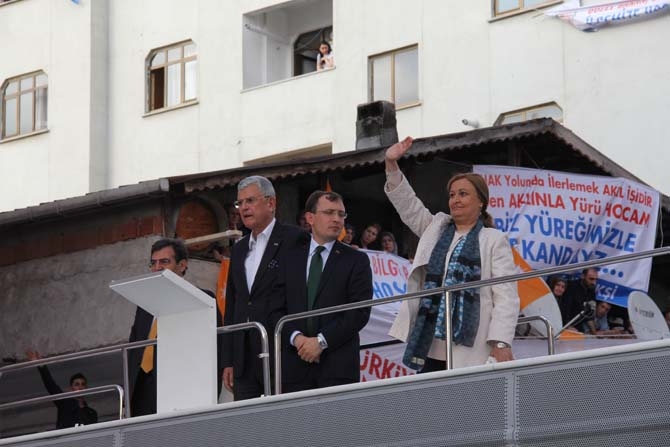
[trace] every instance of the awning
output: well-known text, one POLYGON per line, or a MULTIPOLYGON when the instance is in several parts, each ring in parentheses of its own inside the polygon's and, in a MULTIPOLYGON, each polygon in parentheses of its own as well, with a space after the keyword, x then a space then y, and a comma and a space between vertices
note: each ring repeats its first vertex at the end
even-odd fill
MULTIPOLYGON (((526 163, 513 163, 521 166, 589 174, 610 175, 645 183, 621 167, 559 123, 549 118, 544 118, 524 122, 466 131, 452 134, 416 139, 407 157, 422 158, 432 155, 447 155, 456 162, 483 163, 497 154, 499 159, 502 151, 506 154, 510 147, 518 149, 520 158, 526 163)), ((243 178, 250 175, 261 175, 273 180, 361 167, 383 163, 385 148, 352 151, 298 161, 280 162, 191 175, 170 177, 170 185, 182 184, 186 193, 221 188, 237 184, 243 178)))

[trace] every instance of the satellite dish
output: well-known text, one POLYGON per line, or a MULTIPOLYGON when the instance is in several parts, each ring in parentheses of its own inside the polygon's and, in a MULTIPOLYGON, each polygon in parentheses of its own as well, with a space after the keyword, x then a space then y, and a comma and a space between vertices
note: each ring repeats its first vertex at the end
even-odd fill
POLYGON ((631 324, 638 339, 644 341, 657 340, 666 338, 670 338, 670 331, 661 311, 651 298, 643 292, 635 291, 628 296, 628 312, 631 324))

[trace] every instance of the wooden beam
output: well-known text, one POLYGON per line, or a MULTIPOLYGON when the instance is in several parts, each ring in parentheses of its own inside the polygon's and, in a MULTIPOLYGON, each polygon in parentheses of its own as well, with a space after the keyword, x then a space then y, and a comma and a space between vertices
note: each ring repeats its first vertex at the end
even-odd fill
POLYGON ((236 239, 242 238, 243 233, 239 230, 228 230, 226 231, 212 234, 189 239, 184 241, 185 245, 188 246, 204 243, 208 243, 225 240, 236 239))

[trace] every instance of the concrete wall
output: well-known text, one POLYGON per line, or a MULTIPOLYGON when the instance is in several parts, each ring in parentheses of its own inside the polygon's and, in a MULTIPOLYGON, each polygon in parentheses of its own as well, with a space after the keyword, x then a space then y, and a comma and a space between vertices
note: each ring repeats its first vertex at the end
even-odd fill
MULTIPOLYGON (((0 267, 0 313, 2 320, 0 327, 0 358, 15 358, 21 361, 26 360, 25 350, 37 350, 45 357, 108 345, 127 342, 134 317, 136 307, 109 289, 108 285, 111 280, 124 278, 148 272, 149 247, 159 236, 149 236, 67 254, 56 255, 0 267)), ((122 357, 119 353, 55 364, 49 368, 56 382, 67 392, 69 376, 80 370, 87 375, 90 387, 123 383, 122 357)), ((56 411, 52 403, 7 410, 0 415, 0 437, 55 429, 56 411)), ((24 370, 4 375, 0 381, 0 402, 4 403, 45 395, 44 387, 36 370, 24 370)), ((214 291, 219 268, 218 263, 191 259, 186 279, 200 287, 214 291)), ((115 394, 107 393, 86 398, 89 405, 97 410, 101 422, 118 418, 118 398, 115 394)))
MULTIPOLYGON (((111 280, 124 278, 148 272, 149 247, 158 238, 154 236, 103 246, 93 249, 24 262, 0 268, 0 290, 4 291, 0 305, 0 313, 3 317, 3 323, 0 329, 0 357, 25 358, 25 350, 36 349, 45 356, 88 349, 127 341, 136 307, 109 289, 108 285, 111 280)), ((192 260, 186 278, 193 283, 201 287, 215 290, 218 265, 211 262, 192 260)))
MULTIPOLYGON (((354 149, 356 106, 368 101, 368 56, 410 45, 418 44, 420 105, 397 112, 399 134, 419 137, 468 130, 461 122, 462 118, 477 119, 482 126, 490 126, 501 113, 553 101, 564 109, 564 124, 607 156, 664 193, 670 193, 670 178, 663 171, 668 161, 666 147, 670 131, 663 118, 669 113, 670 63, 661 44, 670 38, 670 15, 590 33, 581 32, 563 22, 531 12, 491 21, 491 0, 472 0, 467 2, 380 0, 333 0, 331 13, 335 39, 336 69, 244 90, 245 51, 268 44, 263 39, 244 45, 243 17, 265 10, 274 17, 282 14, 277 8, 292 12, 274 31, 295 39, 293 27, 317 25, 328 2, 296 3, 273 0, 231 1, 93 0, 76 5, 72 2, 27 0, 0 7, 0 28, 13 44, 0 47, 1 79, 42 67, 49 75, 49 133, 0 145, 0 188, 12 191, 28 177, 32 180, 19 192, 0 196, 0 211, 87 192, 105 185, 109 188, 159 177, 232 168, 251 160, 329 143, 334 153, 354 149), (145 59, 152 49, 191 38, 198 46, 198 104, 145 117, 145 59), (295 9, 304 8, 304 17, 295 23, 295 9), (108 84, 106 98, 101 86, 108 84)), ((272 57, 262 53, 252 63, 273 65, 264 68, 265 80, 278 79, 292 64, 276 55, 289 53, 285 47, 272 57)))

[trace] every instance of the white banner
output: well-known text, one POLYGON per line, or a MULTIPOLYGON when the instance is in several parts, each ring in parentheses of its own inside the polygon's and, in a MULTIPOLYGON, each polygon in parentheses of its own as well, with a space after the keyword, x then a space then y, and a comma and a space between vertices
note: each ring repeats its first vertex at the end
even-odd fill
MULTIPOLYGON (((361 382, 384 379, 416 374, 414 370, 407 368, 402 362, 402 357, 406 346, 405 342, 391 345, 369 349, 362 349, 360 353, 360 378, 361 382)), ((555 354, 589 350, 631 344, 637 341, 629 338, 622 338, 582 337, 581 339, 567 340, 555 340, 555 354)), ((515 339, 512 347, 514 359, 523 359, 547 356, 547 339, 529 338, 527 339, 515 339)))
MULTIPOLYGON (((361 250, 367 254, 370 260, 373 276, 373 298, 377 299, 400 295, 407 293, 407 279, 411 266, 410 261, 395 255, 379 251, 361 250)), ((400 301, 376 306, 372 308, 369 322, 360 333, 361 345, 364 345, 394 340, 388 333, 389 329, 397 314, 400 307, 400 301)))
POLYGON ((545 15, 556 17, 570 24, 583 31, 595 31, 608 24, 618 24, 651 18, 670 11, 670 0, 635 0, 617 1, 581 7, 579 0, 572 0, 545 11, 545 15))
MULTIPOLYGON (((361 381, 365 381, 402 376, 415 373, 401 363, 404 351, 405 343, 365 348, 365 346, 397 340, 387 334, 400 308, 400 301, 376 306, 372 308, 369 322, 360 333, 361 342, 360 361, 361 381)), ((380 251, 362 250, 367 254, 370 260, 373 277, 373 298, 377 299, 400 295, 407 293, 407 280, 411 267, 411 261, 395 255, 380 251)))
POLYGON ((408 368, 402 363, 402 359, 406 345, 402 343, 368 349, 361 349, 360 356, 360 378, 361 382, 411 375, 417 373, 413 370, 408 368))
MULTIPOLYGON (((473 171, 484 176, 489 187, 490 197, 488 210, 494 218, 496 227, 508 234, 511 245, 534 270, 647 250, 654 248, 660 197, 659 192, 641 184, 620 178, 582 175, 560 172, 501 166, 475 165, 473 171)), ((634 290, 647 291, 652 259, 636 261, 601 267, 597 287, 597 298, 625 307, 628 294, 634 290)))

